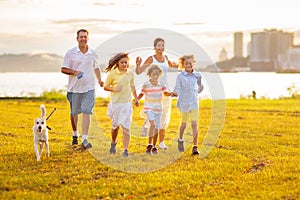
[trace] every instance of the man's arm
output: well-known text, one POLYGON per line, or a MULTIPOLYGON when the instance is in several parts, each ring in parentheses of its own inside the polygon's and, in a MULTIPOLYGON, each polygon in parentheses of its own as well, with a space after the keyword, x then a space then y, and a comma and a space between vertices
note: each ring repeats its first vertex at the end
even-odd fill
POLYGON ((104 83, 101 79, 101 72, 99 68, 96 68, 94 71, 96 77, 100 86, 103 87, 104 83))
POLYGON ((61 72, 68 75, 72 75, 76 76, 80 74, 81 72, 82 71, 78 71, 65 67, 61 67, 61 72))

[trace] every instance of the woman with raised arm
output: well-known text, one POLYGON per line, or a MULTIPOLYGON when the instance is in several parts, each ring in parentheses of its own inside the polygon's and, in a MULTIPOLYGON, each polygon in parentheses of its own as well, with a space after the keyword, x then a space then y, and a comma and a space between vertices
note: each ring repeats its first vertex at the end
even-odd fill
MULTIPOLYGON (((137 57, 136 60, 136 74, 140 74, 144 71, 152 64, 156 64, 160 66, 163 72, 162 73, 161 80, 167 87, 168 89, 167 73, 169 69, 169 67, 172 67, 177 69, 178 65, 174 62, 171 62, 166 55, 163 54, 165 49, 165 43, 164 39, 160 38, 156 38, 154 41, 154 46, 155 54, 151 56, 148 57, 145 61, 143 65, 141 65, 142 61, 141 57, 137 57)), ((162 103, 162 109, 161 128, 159 131, 159 148, 162 149, 167 149, 167 147, 164 142, 165 134, 170 121, 171 110, 171 106, 172 102, 171 96, 163 96, 162 103)), ((147 124, 148 124, 147 120, 145 120, 142 131, 142 135, 146 136, 147 134, 147 124)))

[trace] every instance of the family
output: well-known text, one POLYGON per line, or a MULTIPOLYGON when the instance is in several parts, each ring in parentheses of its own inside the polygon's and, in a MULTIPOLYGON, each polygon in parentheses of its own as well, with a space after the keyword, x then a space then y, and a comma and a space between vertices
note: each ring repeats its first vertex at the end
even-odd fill
POLYGON ((115 155, 119 129, 121 126, 123 137, 123 144, 124 150, 122 154, 125 158, 129 156, 130 128, 132 120, 132 99, 133 97, 135 106, 139 106, 139 100, 144 97, 144 105, 143 110, 146 116, 146 119, 141 130, 143 135, 148 135, 148 142, 146 149, 146 154, 157 154, 159 149, 167 149, 164 140, 167 128, 170 121, 172 97, 178 97, 177 104, 181 114, 181 124, 179 129, 178 146, 178 152, 184 152, 184 142, 183 135, 187 124, 190 120, 193 134, 193 144, 192 155, 198 155, 198 122, 199 114, 198 95, 203 89, 203 85, 201 82, 201 73, 194 71, 194 66, 195 60, 193 55, 185 55, 180 57, 178 64, 170 61, 166 55, 164 55, 165 43, 164 39, 158 37, 154 41, 154 55, 148 57, 142 65, 142 57, 136 57, 136 74, 147 73, 148 79, 144 81, 141 91, 138 95, 134 84, 134 72, 129 69, 129 55, 125 52, 118 53, 110 59, 105 70, 107 74, 106 82, 102 82, 97 53, 88 46, 89 34, 88 30, 84 29, 77 30, 77 39, 78 45, 67 51, 61 68, 61 72, 69 76, 67 98, 70 104, 70 119, 72 127, 72 145, 77 145, 79 133, 77 128, 78 120, 78 115, 82 113, 82 145, 86 150, 93 146, 88 140, 88 135, 91 117, 95 102, 95 81, 106 91, 110 91, 111 93, 107 114, 110 118, 112 123, 110 153, 115 155), (177 76, 175 88, 171 91, 168 86, 167 73, 170 67, 183 70, 177 76))

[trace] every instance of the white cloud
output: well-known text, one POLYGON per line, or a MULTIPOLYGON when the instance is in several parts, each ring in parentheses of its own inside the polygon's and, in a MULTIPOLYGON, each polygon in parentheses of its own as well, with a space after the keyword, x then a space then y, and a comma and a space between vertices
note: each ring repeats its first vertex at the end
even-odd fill
POLYGON ((117 0, 78 0, 74 2, 58 0, 0 0, 1 12, 1 17, 0 26, 6 28, 1 30, 3 34, 9 35, 13 34, 17 37, 5 37, 1 36, 0 46, 2 51, 18 52, 34 50, 41 51, 48 50, 51 52, 60 52, 71 44, 75 44, 74 36, 77 29, 82 28, 86 28, 90 30, 91 34, 91 42, 94 46, 119 33, 136 29, 149 28, 160 28, 174 31, 185 34, 201 44, 205 45, 209 49, 216 55, 223 46, 229 47, 232 42, 231 37, 232 32, 238 31, 261 30, 265 28, 278 28, 288 30, 299 30, 299 25, 300 13, 298 9, 296 0, 280 0, 276 1, 266 0, 246 0, 244 1, 232 0, 221 1, 217 0, 189 0, 179 1, 175 0, 171 1, 165 0, 131 0, 127 1, 117 0))

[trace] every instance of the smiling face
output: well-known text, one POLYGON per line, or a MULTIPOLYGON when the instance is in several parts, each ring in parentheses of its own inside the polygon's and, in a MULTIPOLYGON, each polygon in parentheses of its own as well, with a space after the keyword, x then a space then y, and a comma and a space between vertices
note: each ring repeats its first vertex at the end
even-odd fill
POLYGON ((80 31, 77 36, 77 39, 79 47, 85 47, 87 45, 88 39, 88 33, 83 31, 80 31))
POLYGON ((153 69, 149 74, 150 81, 157 82, 160 76, 160 72, 161 74, 160 70, 156 69, 153 69))
POLYGON ((193 72, 193 66, 194 68, 193 63, 193 59, 191 58, 187 58, 189 59, 184 59, 183 62, 183 68, 184 68, 186 72, 191 73, 193 72))
POLYGON ((127 57, 123 57, 125 58, 122 58, 118 61, 117 66, 118 64, 118 69, 122 72, 127 71, 127 69, 129 66, 129 61, 127 57))
POLYGON ((154 47, 154 48, 157 53, 161 53, 164 52, 165 48, 165 42, 161 40, 159 41, 158 41, 154 47))

